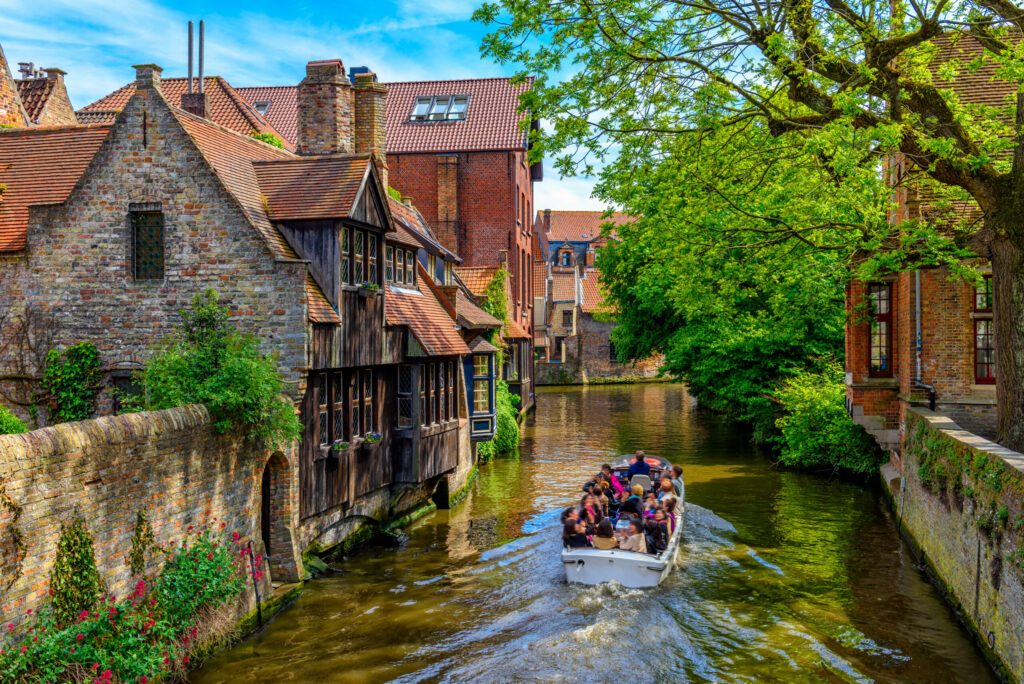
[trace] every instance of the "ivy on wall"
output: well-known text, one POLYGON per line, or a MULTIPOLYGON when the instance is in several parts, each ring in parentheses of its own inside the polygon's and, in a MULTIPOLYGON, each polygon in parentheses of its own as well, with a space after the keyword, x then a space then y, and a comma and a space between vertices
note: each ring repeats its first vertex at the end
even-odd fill
POLYGON ((129 566, 133 575, 140 576, 144 574, 146 567, 146 555, 155 543, 155 538, 153 530, 144 512, 138 511, 131 543, 131 548, 129 556, 129 566))
MULTIPOLYGON (((496 383, 496 433, 493 439, 479 444, 478 453, 482 459, 487 460, 499 454, 514 452, 518 447, 521 438, 518 420, 520 398, 513 394, 504 380, 498 379, 496 383)), ((482 308, 500 321, 508 323, 508 312, 509 308, 506 283, 510 273, 504 268, 500 268, 485 290, 482 308)), ((504 343, 500 335, 500 330, 494 330, 490 336, 490 340, 498 350, 495 361, 495 368, 500 370, 504 367, 505 357, 504 343)))
POLYGON ((50 579, 54 616, 58 624, 66 625, 75 622, 82 611, 89 611, 94 607, 101 593, 103 585, 96 564, 93 541, 82 518, 76 518, 61 527, 61 535, 58 543, 56 557, 50 575, 50 579))
POLYGON ((42 378, 42 387, 48 393, 54 418, 61 422, 68 422, 88 419, 93 415, 95 399, 101 389, 102 367, 98 351, 93 343, 83 342, 67 348, 63 353, 55 348, 47 351, 42 378))
POLYGON ((8 590, 21 575, 21 571, 26 555, 26 547, 23 536, 18 524, 23 512, 21 507, 6 492, 4 480, 0 479, 0 511, 7 511, 6 515, 9 517, 5 532, 9 535, 9 541, 0 538, 0 547, 4 552, 0 560, 0 592, 8 590))

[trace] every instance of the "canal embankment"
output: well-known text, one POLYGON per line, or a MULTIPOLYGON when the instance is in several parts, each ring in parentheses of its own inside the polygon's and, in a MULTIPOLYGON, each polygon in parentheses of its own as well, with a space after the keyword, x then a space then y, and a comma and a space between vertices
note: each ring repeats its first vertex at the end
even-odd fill
POLYGON ((890 465, 883 469, 883 479, 901 530, 937 585, 996 670, 1008 681, 1024 681, 1024 653, 1021 630, 1024 616, 1024 456, 967 431, 947 417, 922 408, 910 408, 899 469, 890 465))

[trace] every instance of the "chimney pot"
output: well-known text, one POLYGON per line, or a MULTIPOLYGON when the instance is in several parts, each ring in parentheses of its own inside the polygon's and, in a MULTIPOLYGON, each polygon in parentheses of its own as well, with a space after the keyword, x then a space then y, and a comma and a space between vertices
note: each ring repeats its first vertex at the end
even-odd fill
POLYGON ((60 80, 67 73, 59 68, 47 68, 43 70, 49 80, 60 80))
POLYGON ((155 64, 140 64, 133 67, 136 71, 136 89, 154 89, 159 90, 161 85, 161 80, 162 68, 155 64))
POLYGON ((404 196, 401 198, 401 202, 406 206, 407 206, 411 207, 413 202, 412 198, 408 196, 404 196))

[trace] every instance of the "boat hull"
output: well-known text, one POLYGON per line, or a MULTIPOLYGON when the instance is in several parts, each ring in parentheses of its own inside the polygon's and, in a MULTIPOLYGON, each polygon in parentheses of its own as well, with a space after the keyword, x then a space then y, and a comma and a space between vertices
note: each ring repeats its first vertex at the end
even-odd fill
POLYGON ((659 556, 615 549, 611 550, 602 550, 591 548, 563 549, 561 556, 568 582, 589 585, 595 585, 608 582, 617 582, 628 588, 650 588, 658 586, 675 567, 683 527, 681 515, 680 522, 665 552, 659 556))

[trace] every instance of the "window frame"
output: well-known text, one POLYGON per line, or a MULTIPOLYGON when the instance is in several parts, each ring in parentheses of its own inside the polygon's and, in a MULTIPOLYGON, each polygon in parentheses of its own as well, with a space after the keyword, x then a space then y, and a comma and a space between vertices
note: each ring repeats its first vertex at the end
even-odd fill
POLYGON ((348 226, 342 226, 341 253, 341 279, 342 285, 352 285, 351 259, 350 252, 352 244, 352 237, 351 232, 353 229, 348 226))
POLYGON ((974 288, 974 307, 973 309, 975 313, 992 313, 993 309, 994 297, 992 274, 985 274, 982 276, 983 288, 974 288), (979 306, 979 299, 981 299, 982 303, 988 306, 979 306))
POLYGON ((415 252, 411 250, 405 250, 406 254, 405 262, 406 261, 405 269, 406 267, 406 285, 415 286, 416 282, 416 259, 415 252))
POLYGON ((132 279, 136 281, 163 281, 166 275, 166 224, 163 209, 144 207, 130 208, 129 215, 131 242, 131 267, 132 279), (140 235, 141 229, 153 229, 156 233, 156 238, 146 237, 156 244, 146 248, 157 250, 159 264, 145 274, 140 273, 139 244, 144 240, 140 235), (151 224, 143 223, 147 218, 156 220, 151 224))
POLYGON ((468 94, 444 94, 446 95, 418 96, 413 99, 413 105, 407 120, 414 123, 435 123, 449 121, 463 121, 467 119, 472 97, 468 94))
POLYGON ((489 415, 494 413, 493 393, 494 379, 494 356, 490 354, 473 354, 471 368, 473 385, 472 390, 472 401, 470 405, 473 415, 489 415), (480 383, 484 383, 483 387, 486 388, 487 402, 487 410, 481 410, 477 404, 477 394, 480 383), (481 361, 485 362, 483 369, 478 365, 481 361))
POLYGON ((572 328, 573 322, 573 312, 567 309, 562 311, 562 328, 572 328))
POLYGON ((385 247, 384 268, 385 274, 385 281, 389 283, 394 282, 394 273, 395 269, 394 264, 394 253, 395 249, 393 245, 387 244, 385 247))
POLYGON ((870 322, 868 344, 868 373, 871 378, 894 378, 893 349, 894 338, 893 331, 894 318, 893 313, 893 295, 894 289, 892 280, 868 283, 868 301, 870 322), (873 352, 877 348, 875 342, 877 332, 884 323, 884 349, 887 366, 883 369, 874 369, 873 352), (887 308, 886 313, 878 313, 875 309, 875 299, 873 295, 876 288, 885 288, 887 308))
POLYGON ((973 342, 974 380, 975 384, 984 385, 996 385, 996 355, 994 322, 991 317, 976 318, 973 322, 973 342), (983 363, 979 360, 980 352, 986 352, 990 355, 989 360, 983 363), (979 343, 984 337, 988 344, 982 348, 979 343), (979 332, 981 327, 985 327, 988 331, 984 333, 979 332), (980 372, 982 366, 986 371, 985 375, 980 372))
POLYGON ((413 366, 410 364, 401 364, 398 368, 398 372, 396 386, 396 402, 397 406, 396 419, 396 424, 399 429, 409 429, 413 427, 413 407, 412 400, 413 396, 414 380, 413 366), (408 379, 408 384, 404 388, 402 380, 403 376, 408 379))

